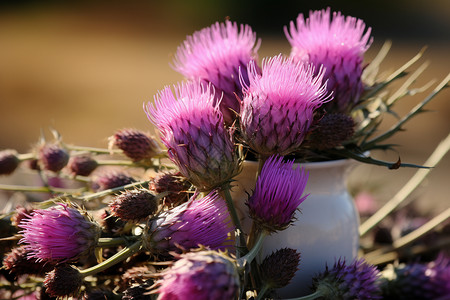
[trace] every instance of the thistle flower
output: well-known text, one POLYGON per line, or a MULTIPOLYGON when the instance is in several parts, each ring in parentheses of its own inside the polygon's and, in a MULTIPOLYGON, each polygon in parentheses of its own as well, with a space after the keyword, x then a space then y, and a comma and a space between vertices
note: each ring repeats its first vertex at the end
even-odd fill
POLYGON ((292 20, 290 26, 290 30, 286 27, 284 28, 287 38, 292 46, 291 56, 300 61, 304 61, 312 63, 316 67, 323 65, 326 69, 324 80, 328 80, 327 89, 334 92, 334 100, 326 105, 330 111, 346 113, 350 111, 359 100, 363 87, 361 76, 363 69, 362 63, 364 54, 370 46, 373 40, 370 36, 372 28, 368 28, 365 33, 365 25, 363 21, 353 17, 345 17, 339 12, 334 12, 331 18, 330 7, 329 9, 318 11, 311 11, 306 21, 302 13, 297 18, 296 26, 292 20))
POLYGON ((70 157, 67 167, 70 173, 74 175, 87 176, 88 176, 97 168, 98 164, 96 160, 94 159, 89 155, 76 155, 78 156, 74 156, 70 157))
POLYGON ((58 264, 54 270, 48 273, 45 277, 44 281, 44 285, 46 288, 46 293, 52 297, 62 297, 73 296, 77 294, 82 285, 83 280, 81 275, 79 271, 74 267, 68 264, 58 264))
POLYGON ((23 229, 20 233, 24 236, 19 242, 25 244, 24 248, 30 252, 29 257, 35 258, 39 261, 59 262, 76 261, 81 257, 89 255, 97 243, 101 229, 92 219, 87 213, 64 203, 59 203, 58 206, 47 209, 36 209, 29 218, 23 220, 18 226, 23 229))
POLYGON ((274 252, 270 255, 264 258, 264 259, 260 266, 260 271, 263 281, 271 288, 281 288, 289 284, 298 269, 298 267, 300 260, 300 254, 294 249, 287 248, 283 248, 274 252))
POLYGON ((8 175, 14 172, 17 168, 19 166, 20 160, 16 151, 14 150, 4 150, 0 151, 0 175, 8 175))
POLYGON ((248 79, 246 66, 249 61, 257 59, 257 52, 259 45, 255 45, 256 41, 256 35, 252 30, 250 26, 240 24, 239 29, 237 24, 228 20, 223 23, 216 23, 209 27, 196 32, 192 36, 188 36, 186 40, 179 46, 175 55, 174 64, 174 69, 182 74, 190 80, 200 80, 206 83, 210 82, 214 85, 216 94, 215 101, 219 101, 221 97, 220 106, 222 113, 227 124, 231 124, 235 117, 234 111, 239 113, 240 106, 236 96, 242 97, 242 87, 239 78, 239 70, 241 70, 243 81, 248 85, 248 79))
POLYGON ((324 272, 313 278, 313 289, 317 291, 321 297, 321 299, 330 300, 338 299, 349 300, 358 300, 381 299, 380 294, 380 290, 377 281, 380 272, 375 268, 377 267, 368 264, 362 259, 355 260, 350 265, 346 265, 345 260, 339 259, 330 270, 327 266, 324 272))
POLYGON ((161 273, 162 278, 159 282, 160 286, 156 292, 159 293, 158 300, 180 299, 191 299, 204 300, 211 299, 222 300, 237 299, 239 291, 239 275, 234 261, 224 254, 213 251, 201 251, 199 252, 192 252, 181 255, 179 259, 174 263, 172 267, 166 270, 161 273))
POLYGON ((146 159, 150 159, 160 152, 159 146, 155 140, 151 137, 145 133, 138 130, 132 129, 124 129, 118 131, 110 138, 110 142, 109 147, 111 148, 115 146, 122 150, 124 154, 135 162, 140 161, 146 159))
POLYGON ((50 171, 57 172, 64 168, 68 162, 70 157, 67 151, 59 146, 55 144, 44 144, 39 148, 38 152, 39 162, 42 168, 50 171))
POLYGON ((182 201, 187 199, 187 192, 191 185, 184 176, 182 176, 180 172, 160 172, 154 177, 149 184, 149 189, 153 191, 158 194, 165 193, 169 194, 161 199, 164 205, 170 207, 182 201))
POLYGON ((415 299, 419 300, 432 299, 448 299, 450 295, 450 260, 441 254, 436 260, 428 263, 414 263, 388 268, 383 272, 384 278, 380 279, 383 295, 383 299, 415 299))
POLYGON ((104 173, 97 176, 93 179, 92 188, 95 191, 101 191, 130 184, 136 182, 135 179, 122 172, 118 171, 109 171, 104 173))
POLYGON ((213 88, 210 84, 206 86, 197 81, 178 85, 175 89, 175 96, 168 86, 155 97, 155 107, 149 102, 146 108, 146 112, 149 119, 156 125, 160 132, 162 141, 168 150, 168 156, 178 167, 181 173, 185 177, 201 191, 209 191, 227 182, 239 172, 239 161, 236 153, 231 130, 225 129, 222 114, 214 102, 213 88))
POLYGON ((157 211, 158 207, 158 198, 147 190, 143 189, 138 190, 128 190, 121 194, 115 197, 109 205, 112 215, 120 218, 125 221, 139 221, 144 219, 153 214, 157 211))
POLYGON ((324 150, 333 148, 340 145, 344 142, 348 140, 353 136, 354 132, 355 123, 352 117, 344 114, 328 113, 323 116, 319 121, 317 125, 313 130, 310 136, 308 141, 310 146, 316 149, 320 150, 324 150))
POLYGON ((214 249, 224 248, 228 239, 228 233, 233 230, 229 224, 229 213, 225 201, 214 191, 202 198, 198 199, 191 199, 187 202, 172 209, 161 213, 150 221, 144 233, 144 244, 151 253, 167 254, 171 251, 180 252, 180 247, 184 249, 191 249, 196 248, 200 245, 214 249))
POLYGON ((305 200, 308 195, 302 196, 308 179, 308 174, 301 168, 293 169, 294 160, 283 162, 283 157, 277 156, 271 156, 265 163, 257 180, 255 189, 252 195, 247 202, 251 218, 260 226, 269 232, 279 231, 288 227, 293 220, 295 212, 300 204, 305 200))
POLYGON ((315 110, 331 98, 326 92, 326 87, 322 82, 324 71, 321 67, 318 71, 317 76, 313 76, 314 70, 312 66, 299 62, 294 62, 292 58, 286 59, 279 55, 262 61, 262 74, 258 71, 254 62, 248 64, 249 79, 250 85, 243 88, 244 95, 241 107, 240 125, 243 137, 246 143, 259 154, 266 156, 274 154, 286 155, 298 149, 302 143, 312 123, 315 110))

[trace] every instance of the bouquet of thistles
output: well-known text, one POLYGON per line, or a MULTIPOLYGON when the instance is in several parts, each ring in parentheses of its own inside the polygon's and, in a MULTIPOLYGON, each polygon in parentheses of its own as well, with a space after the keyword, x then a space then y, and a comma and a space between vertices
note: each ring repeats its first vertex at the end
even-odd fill
MULTIPOLYGON (((261 258, 261 250, 265 237, 290 227, 296 212, 309 197, 305 192, 309 174, 301 167, 295 168, 294 163, 350 159, 395 169, 402 167, 423 167, 401 161, 389 162, 371 157, 375 151, 393 148, 385 141, 398 131, 447 85, 449 76, 407 114, 385 132, 380 130, 384 114, 397 115, 393 109, 398 100, 426 89, 412 86, 424 68, 407 73, 420 58, 421 52, 385 79, 378 76, 379 65, 388 51, 389 43, 385 44, 373 61, 365 66, 363 56, 372 43, 371 30, 359 19, 325 9, 300 16, 283 29, 293 49, 288 57, 281 54, 258 61, 257 51, 260 43, 250 26, 237 24, 228 20, 193 33, 177 48, 172 67, 186 77, 186 81, 158 91, 152 103, 144 103, 144 112, 159 132, 160 142, 140 129, 122 129, 114 133, 105 149, 67 145, 55 129, 51 141, 43 135, 33 151, 22 155, 11 149, 0 151, 0 174, 23 173, 40 185, 0 185, 11 197, 2 214, 0 248, 3 258, 0 281, 0 298, 21 299, 73 298, 93 299, 279 299, 277 289, 287 286, 302 264, 300 252, 281 245, 279 250, 261 258), (239 174, 245 159, 257 160, 259 164, 255 189, 247 191, 248 218, 254 223, 249 233, 242 226, 232 198, 235 177, 239 174), (403 76, 407 79, 396 91, 389 90, 390 84, 403 76)), ((361 247, 361 256, 351 261, 337 257, 334 263, 323 263, 323 271, 311 278, 310 294, 295 299, 450 299, 450 259, 441 250, 449 245, 448 231, 438 231, 449 217, 448 213, 401 246, 416 244, 414 260, 405 260, 404 249, 393 241, 379 249, 361 247), (433 230, 434 241, 424 240, 424 234, 433 230), (419 254, 428 254, 429 260, 419 260, 419 254), (392 257, 380 260, 377 252, 392 257)), ((442 156, 450 147, 447 137, 442 156)))

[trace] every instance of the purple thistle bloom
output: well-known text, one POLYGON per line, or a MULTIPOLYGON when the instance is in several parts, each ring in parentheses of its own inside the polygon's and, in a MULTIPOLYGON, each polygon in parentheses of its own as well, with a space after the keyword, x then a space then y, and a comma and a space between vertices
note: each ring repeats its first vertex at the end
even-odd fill
POLYGON ((450 295, 450 259, 441 254, 436 260, 428 263, 413 263, 404 265, 383 271, 387 276, 381 280, 381 285, 383 293, 383 299, 424 299, 449 299, 450 295))
POLYGON ((171 251, 175 251, 180 252, 180 247, 187 249, 191 249, 196 248, 202 245, 211 249, 218 249, 227 247, 228 235, 233 229, 229 222, 230 216, 225 202, 216 192, 212 192, 201 199, 192 199, 188 202, 167 211, 163 212, 150 221, 147 229, 145 232, 144 243, 149 250, 153 253, 167 254, 171 251))
POLYGON ((249 214, 255 222, 269 232, 279 231, 287 228, 293 220, 296 211, 299 205, 305 200, 308 195, 302 196, 307 183, 308 175, 303 168, 293 169, 294 161, 283 162, 283 157, 271 156, 265 163, 257 180, 255 189, 252 195, 247 202, 249 209, 249 214))
POLYGON ((244 96, 241 108, 241 129, 244 139, 250 147, 258 153, 267 156, 274 154, 286 155, 298 149, 302 143, 313 121, 314 111, 332 97, 326 95, 326 87, 322 82, 324 70, 319 68, 318 75, 314 76, 314 67, 300 62, 296 62, 291 58, 286 59, 280 55, 263 60, 261 74, 253 61, 249 63, 248 68, 250 85, 244 87, 244 96))
POLYGON ((29 258, 35 258, 39 261, 59 262, 76 261, 81 257, 90 254, 91 250, 96 246, 100 233, 101 229, 86 212, 81 212, 77 209, 59 202, 59 206, 46 209, 40 209, 34 210, 30 217, 21 221, 19 227, 23 229, 20 233, 24 236, 19 243, 25 243, 24 247, 29 253, 29 258))
POLYGON ((355 260, 347 266, 344 260, 339 259, 330 270, 327 266, 324 272, 313 278, 313 288, 319 292, 321 297, 320 299, 331 300, 337 299, 348 300, 358 300, 381 299, 380 292, 380 288, 377 281, 380 273, 375 266, 366 263, 364 259, 359 259, 355 260))
POLYGON ((199 79, 205 82, 210 82, 214 85, 216 94, 216 102, 223 96, 220 106, 226 122, 230 125, 235 118, 235 114, 229 109, 231 109, 239 113, 239 103, 234 94, 235 92, 238 97, 242 96, 242 87, 239 78, 239 69, 241 69, 243 79, 245 83, 248 83, 248 78, 246 70, 246 66, 250 60, 257 60, 257 51, 260 43, 256 44, 256 35, 248 25, 239 25, 228 20, 223 23, 216 23, 209 27, 196 32, 192 36, 188 36, 186 40, 179 46, 175 55, 174 64, 174 69, 193 81, 199 79))
POLYGON ((371 32, 371 27, 365 32, 365 24, 362 20, 352 17, 345 17, 339 12, 333 12, 332 18, 329 9, 318 11, 311 11, 309 17, 305 20, 303 14, 300 14, 297 19, 296 26, 292 20, 289 29, 285 27, 285 33, 292 47, 291 56, 297 60, 309 62, 318 67, 322 65, 327 69, 323 80, 328 80, 327 87, 329 91, 334 91, 334 100, 326 105, 331 111, 348 113, 358 101, 363 89, 363 84, 361 80, 363 56, 372 43, 371 32))
POLYGON ((231 130, 224 129, 223 116, 214 100, 213 88, 210 84, 206 86, 197 81, 179 85, 175 87, 175 96, 169 86, 160 92, 155 98, 155 107, 149 102, 146 108, 146 112, 149 119, 156 125, 160 132, 163 144, 167 147, 169 158, 178 166, 181 173, 201 191, 209 191, 227 182, 240 171, 239 161, 236 152, 231 130))
POLYGON ((179 259, 174 263, 172 267, 162 272, 162 279, 158 282, 160 286, 156 292, 159 293, 158 300, 177 300, 186 299, 207 300, 211 299, 222 300, 237 299, 239 291, 239 275, 234 261, 224 254, 212 251, 202 251, 198 252, 192 252, 181 255, 179 259))

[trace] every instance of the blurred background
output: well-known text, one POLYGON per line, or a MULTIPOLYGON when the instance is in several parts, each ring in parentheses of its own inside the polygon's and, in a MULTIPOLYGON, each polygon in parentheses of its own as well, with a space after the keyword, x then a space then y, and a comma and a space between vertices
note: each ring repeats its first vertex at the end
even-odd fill
MULTIPOLYGON (((169 65, 178 45, 193 32, 228 17, 233 21, 249 24, 262 40, 259 57, 272 56, 280 53, 289 54, 290 48, 282 29, 300 13, 308 14, 309 10, 329 7, 342 13, 363 19, 372 29, 374 43, 365 57, 369 63, 386 39, 393 40, 393 48, 382 66, 383 71, 392 71, 404 64, 424 46, 429 46, 423 58, 430 61, 430 65, 419 82, 418 87, 432 79, 442 80, 450 70, 450 0, 309 1, 240 1, 236 0, 220 1, 195 0, 143 1, 124 1, 1 1, 0 7, 0 149, 12 148, 26 154, 37 141, 42 128, 47 134, 50 126, 61 133, 65 142, 84 146, 107 147, 107 137, 124 127, 154 131, 142 110, 143 102, 152 101, 156 91, 183 79, 169 65)), ((391 142, 399 145, 398 152, 374 153, 374 157, 396 161, 400 152, 402 162, 422 164, 441 140, 450 132, 450 92, 446 89, 427 108, 431 111, 415 118, 391 142)), ((353 184, 363 188, 374 189, 380 201, 388 200, 409 178, 415 171, 410 169, 391 171, 381 167, 361 166, 355 172, 353 184)), ((448 154, 411 198, 420 198, 419 205, 426 210, 440 211, 450 203, 450 157, 448 154)), ((423 94, 405 99, 398 107, 398 113, 404 114, 432 90, 423 94)))

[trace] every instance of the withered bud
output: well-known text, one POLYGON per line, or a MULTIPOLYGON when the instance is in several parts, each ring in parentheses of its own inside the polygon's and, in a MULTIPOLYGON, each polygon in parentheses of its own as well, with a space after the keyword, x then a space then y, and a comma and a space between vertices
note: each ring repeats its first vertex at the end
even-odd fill
POLYGON ((145 133, 138 130, 132 129, 124 129, 116 132, 110 139, 109 147, 111 148, 115 146, 122 150, 125 155, 135 162, 140 161, 145 159, 149 159, 153 157, 161 151, 156 141, 151 137, 145 133))
POLYGON ((44 281, 44 285, 46 288, 46 293, 53 297, 58 297, 75 296, 79 291, 82 285, 83 279, 79 271, 74 267, 68 264, 61 264, 56 266, 54 270, 48 273, 45 277, 44 281))
POLYGON ((3 260, 3 268, 7 270, 11 275, 17 276, 27 274, 37 274, 35 275, 43 274, 51 270, 54 266, 50 263, 46 263, 35 259, 28 258, 29 253, 24 246, 19 246, 21 247, 13 248, 10 253, 6 254, 3 260))
POLYGON ((285 286, 289 284, 298 269, 298 267, 300 260, 300 253, 293 249, 287 248, 282 249, 278 250, 265 258, 261 265, 261 276, 266 284, 273 288, 280 288, 285 286))
POLYGON ((68 169, 73 175, 88 176, 96 169, 98 165, 97 161, 90 156, 91 155, 81 155, 77 156, 74 156, 70 158, 67 166, 68 169))
POLYGON ((4 150, 0 151, 0 175, 8 175, 12 173, 16 170, 20 163, 20 160, 16 151, 14 150, 4 150))
POLYGON ((340 145, 344 142, 348 140, 353 136, 354 132, 355 123, 352 117, 348 116, 348 115, 336 113, 337 114, 325 114, 320 120, 317 125, 312 132, 310 136, 310 140, 311 146, 320 150, 324 150, 333 148, 340 145))
POLYGON ((118 217, 123 220, 128 221, 139 221, 144 219, 153 214, 157 211, 158 207, 158 198, 147 190, 143 189, 137 190, 128 190, 117 196, 114 199, 109 205, 112 215, 118 217))
POLYGON ((12 225, 17 227, 23 219, 28 218, 30 216, 34 209, 32 207, 28 206, 23 206, 19 205, 18 207, 17 205, 15 212, 11 217, 11 223, 12 225))
POLYGON ((43 169, 55 172, 59 171, 66 166, 69 160, 69 155, 67 151, 59 146, 55 144, 45 144, 40 147, 38 153, 39 161, 40 165, 43 169))
POLYGON ((171 207, 187 199, 188 193, 186 192, 190 189, 190 184, 184 176, 182 176, 180 172, 169 172, 165 173, 159 173, 153 178, 149 184, 149 189, 153 191, 157 194, 166 192, 169 194, 162 199, 165 206, 171 207))
POLYGON ((96 191, 100 191, 109 189, 126 185, 136 182, 137 181, 133 178, 121 172, 109 172, 96 176, 93 181, 92 188, 92 189, 96 191))

